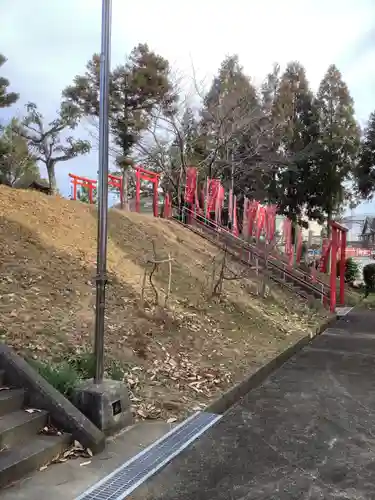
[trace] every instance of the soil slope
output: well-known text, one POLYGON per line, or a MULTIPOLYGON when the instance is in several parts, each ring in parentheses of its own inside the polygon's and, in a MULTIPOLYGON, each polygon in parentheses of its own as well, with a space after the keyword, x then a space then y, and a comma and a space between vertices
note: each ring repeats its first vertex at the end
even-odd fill
MULTIPOLYGON (((257 281, 255 276, 225 281, 221 298, 211 299, 213 271, 222 257, 217 248, 174 222, 154 218, 150 216, 111 210, 109 216, 108 267, 109 281, 107 289, 106 340, 107 359, 115 358, 124 369, 136 412, 142 418, 171 418, 181 416, 206 404, 245 376, 317 326, 326 313, 309 310, 297 297, 288 295, 284 290, 272 287, 267 299, 260 299, 256 293, 257 281), (143 306, 140 302, 144 271, 153 267, 146 262, 153 257, 153 244, 159 261, 172 257, 171 291, 167 308, 155 306, 155 294, 147 277, 143 306)), ((78 352, 91 349, 94 330, 94 312, 96 257, 96 207, 73 201, 29 191, 14 190, 0 186, 0 334, 2 339, 26 355, 43 359, 61 359, 78 352)), ((158 292, 159 304, 163 303, 169 280, 169 263, 165 262, 158 266, 152 280, 158 292)))

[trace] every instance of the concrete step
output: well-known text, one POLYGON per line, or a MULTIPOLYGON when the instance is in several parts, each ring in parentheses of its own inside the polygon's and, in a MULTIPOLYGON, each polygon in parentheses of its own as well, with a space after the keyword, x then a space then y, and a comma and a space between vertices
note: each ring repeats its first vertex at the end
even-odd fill
POLYGON ((24 394, 25 394, 23 389, 4 389, 0 391, 0 417, 9 413, 19 410, 23 407, 24 399, 24 394))
MULTIPOLYGON (((36 470, 49 463, 69 446, 72 437, 68 434, 60 436, 36 436, 29 440, 25 445, 20 444, 9 450, 0 451, 0 489, 22 478, 26 475, 36 470)), ((50 490, 49 497, 50 499, 53 495, 50 490)), ((4 492, 0 493, 2 497, 4 492)))
POLYGON ((48 413, 44 411, 38 411, 34 410, 32 414, 24 410, 20 410, 5 415, 0 418, 0 449, 11 447, 25 440, 32 438, 46 425, 48 413))

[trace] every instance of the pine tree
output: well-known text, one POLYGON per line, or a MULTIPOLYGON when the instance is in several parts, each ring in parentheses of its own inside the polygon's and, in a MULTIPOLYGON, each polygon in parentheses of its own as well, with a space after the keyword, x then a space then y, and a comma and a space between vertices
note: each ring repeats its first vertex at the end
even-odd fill
MULTIPOLYGON (((116 162, 118 169, 114 174, 122 176, 123 180, 124 192, 121 199, 126 201, 123 208, 127 206, 129 180, 129 167, 132 163, 130 156, 134 147, 139 141, 141 136, 148 128, 151 116, 157 109, 166 114, 174 112, 174 105, 177 99, 170 80, 170 74, 169 62, 161 56, 150 50, 147 44, 139 44, 132 51, 124 63, 114 68, 110 75, 109 117, 111 137, 116 153, 116 162)), ((100 57, 97 53, 92 58, 87 64, 85 74, 74 78, 73 84, 63 91, 63 98, 76 105, 86 117, 99 117, 100 57)))
POLYGON ((313 100, 313 95, 310 89, 304 68, 299 62, 290 62, 280 80, 273 108, 273 118, 275 125, 273 140, 275 145, 279 150, 284 159, 284 165, 280 164, 279 170, 274 178, 274 182, 270 190, 272 198, 278 202, 280 212, 286 215, 295 221, 303 222, 307 199, 315 194, 316 186, 309 179, 311 171, 314 167, 314 152, 318 136, 317 115, 313 100))
POLYGON ((38 166, 34 157, 29 150, 27 141, 16 132, 20 125, 17 119, 13 118, 9 124, 5 126, 0 137, 0 184, 4 184, 10 187, 40 179, 40 174, 38 166))
POLYGON ((261 87, 262 105, 263 110, 265 115, 270 117, 273 115, 274 107, 280 80, 280 67, 278 64, 274 64, 272 71, 267 76, 261 87))
POLYGON ((373 197, 375 190, 375 111, 370 114, 366 129, 365 129, 363 138, 361 142, 359 160, 357 168, 355 173, 358 189, 360 196, 366 199, 373 197))
POLYGON ((244 74, 243 69, 239 63, 238 56, 234 55, 226 58, 222 63, 217 76, 213 80, 211 87, 204 100, 203 107, 201 113, 202 118, 200 125, 201 142, 200 149, 205 145, 205 168, 204 177, 219 177, 230 187, 233 178, 235 192, 242 192, 240 186, 244 182, 243 175, 246 168, 245 164, 252 158, 253 154, 251 137, 257 130, 260 117, 260 106, 256 90, 248 77, 244 74))
MULTIPOLYGON (((170 68, 167 60, 150 50, 146 44, 139 44, 132 51, 124 63, 114 68, 110 76, 110 126, 112 138, 117 150, 119 159, 127 158, 130 154, 134 145, 139 139, 141 133, 146 130, 149 123, 150 114, 158 107, 167 112, 173 112, 173 105, 176 99, 169 77, 170 68)), ((100 57, 97 53, 92 58, 88 63, 84 75, 75 77, 72 85, 67 87, 63 92, 63 98, 76 105, 85 116, 98 117, 99 113, 99 87, 100 57)))
POLYGON ((88 154, 92 146, 88 141, 77 139, 71 136, 64 136, 64 133, 75 129, 78 123, 80 116, 79 110, 75 107, 68 103, 63 103, 56 118, 52 121, 46 124, 43 115, 39 112, 35 103, 28 103, 26 106, 27 113, 18 128, 18 132, 26 141, 35 158, 45 164, 48 176, 48 181, 52 192, 56 191, 57 187, 55 168, 58 163, 67 161, 81 155, 88 154))
POLYGON ((354 115, 354 102, 340 72, 335 65, 331 65, 321 83, 317 95, 317 102, 319 117, 319 145, 314 182, 317 186, 316 193, 318 193, 314 201, 315 207, 319 207, 322 215, 327 216, 328 226, 334 215, 342 206, 346 198, 346 183, 355 172, 359 152, 360 140, 360 131, 354 115))
POLYGON ((187 165, 196 165, 200 161, 199 148, 198 122, 194 114, 193 110, 189 107, 187 107, 184 112, 182 119, 182 125, 181 130, 182 134, 181 139, 182 143, 182 150, 184 154, 184 160, 187 165))
POLYGON ((260 182, 263 189, 263 196, 259 193, 259 189, 255 190, 255 197, 263 201, 276 201, 278 196, 277 188, 277 174, 279 170, 279 165, 277 161, 280 157, 281 134, 279 133, 282 120, 277 106, 278 92, 280 84, 280 66, 275 63, 272 70, 267 76, 261 87, 261 107, 263 115, 264 129, 263 140, 265 145, 264 149, 267 151, 267 155, 263 151, 263 156, 269 157, 266 173, 262 168, 260 182))
MULTIPOLYGON (((8 92, 8 88, 10 84, 9 80, 4 77, 0 77, 0 108, 8 107, 15 103, 19 99, 19 94, 12 92, 8 92)), ((0 68, 6 63, 7 59, 0 53, 0 68)))

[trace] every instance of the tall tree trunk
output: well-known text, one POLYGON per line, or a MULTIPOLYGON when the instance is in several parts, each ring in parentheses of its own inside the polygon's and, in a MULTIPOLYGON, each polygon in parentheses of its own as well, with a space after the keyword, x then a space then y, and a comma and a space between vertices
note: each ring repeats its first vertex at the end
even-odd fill
POLYGON ((54 162, 50 162, 46 165, 49 183, 49 186, 51 190, 52 194, 55 194, 57 189, 57 186, 55 174, 55 166, 54 162))
POLYGON ((120 200, 120 207, 122 210, 129 211, 128 192, 128 167, 123 166, 121 170, 122 170, 122 188, 123 192, 121 193, 120 200))
POLYGON ((124 190, 124 199, 123 199, 125 207, 124 205, 124 207, 126 211, 129 211, 129 168, 126 168, 124 174, 124 184, 123 182, 124 190))
POLYGON ((327 213, 327 238, 330 238, 331 234, 331 230, 332 212, 330 208, 327 213))

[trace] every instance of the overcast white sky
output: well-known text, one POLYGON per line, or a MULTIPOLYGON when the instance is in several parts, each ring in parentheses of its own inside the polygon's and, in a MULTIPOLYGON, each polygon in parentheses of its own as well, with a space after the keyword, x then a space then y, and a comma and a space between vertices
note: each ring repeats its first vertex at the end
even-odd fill
MULTIPOLYGON (((112 65, 120 63, 128 52, 139 42, 147 42, 151 48, 168 59, 179 72, 191 77, 192 60, 199 77, 209 81, 226 55, 237 53, 246 72, 260 82, 276 61, 282 65, 291 60, 298 60, 304 65, 313 88, 317 87, 329 64, 336 63, 341 70, 355 100, 358 119, 363 124, 370 112, 375 109, 375 0, 236 0, 179 0, 144 0, 138 3, 121 0, 113 0, 112 65)), ((21 113, 23 103, 34 100, 50 119, 58 107, 62 89, 71 82, 75 75, 83 71, 86 63, 93 53, 100 50, 101 0, 0 0, 0 50, 9 60, 2 71, 11 80, 12 88, 21 93, 21 102, 11 109, 12 114, 21 113)), ((66 195, 69 191, 68 171, 82 175, 96 176, 97 156, 92 154, 57 166, 57 175, 60 188, 66 195)))

